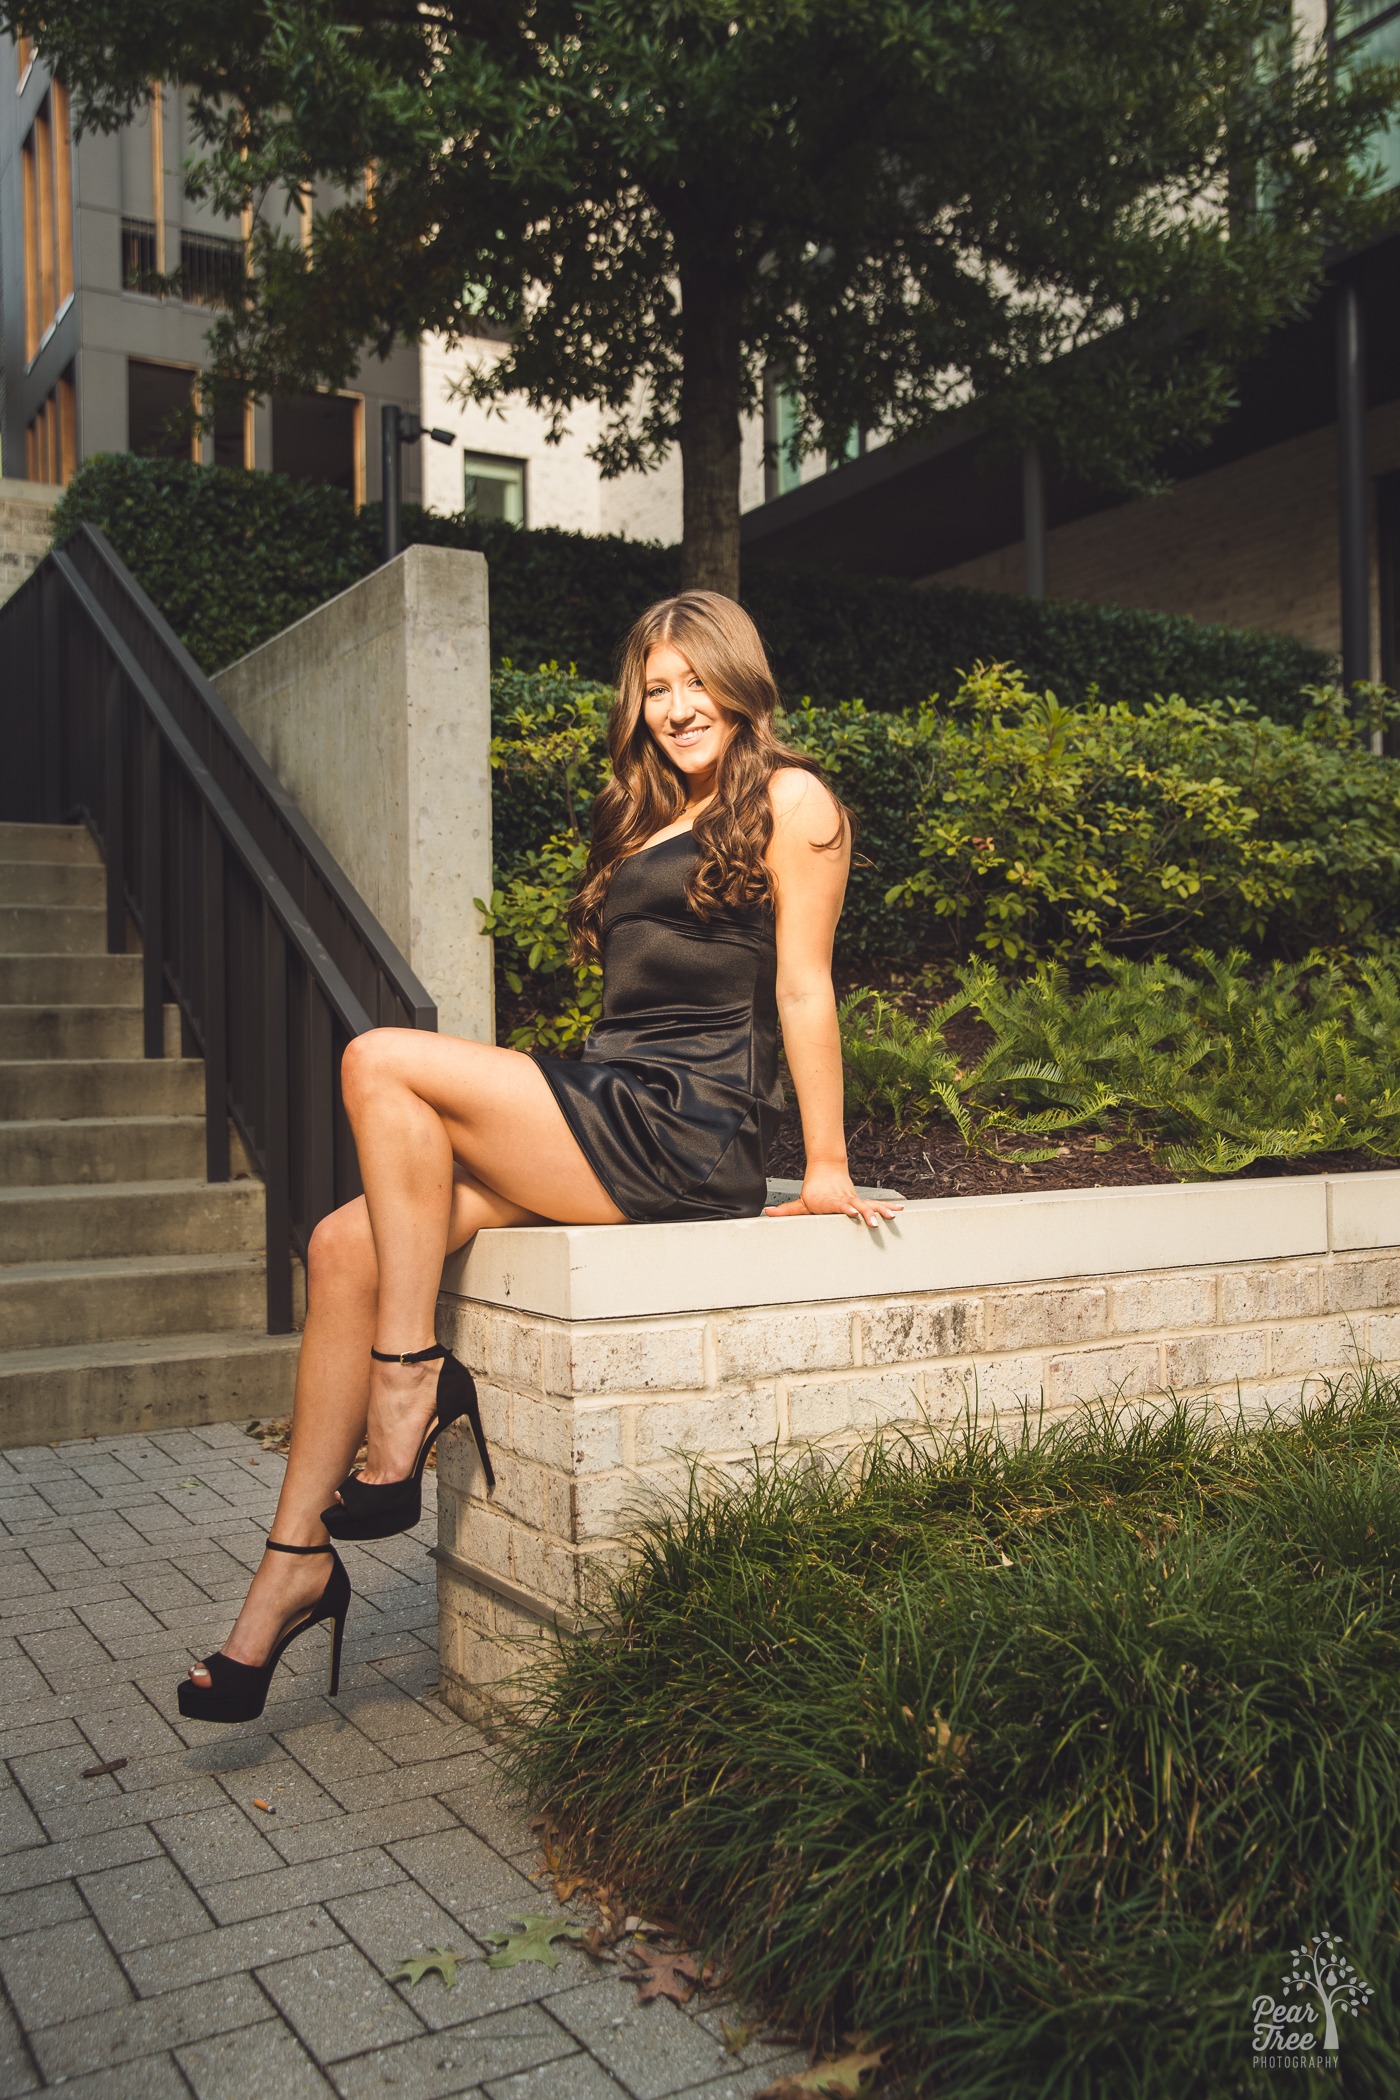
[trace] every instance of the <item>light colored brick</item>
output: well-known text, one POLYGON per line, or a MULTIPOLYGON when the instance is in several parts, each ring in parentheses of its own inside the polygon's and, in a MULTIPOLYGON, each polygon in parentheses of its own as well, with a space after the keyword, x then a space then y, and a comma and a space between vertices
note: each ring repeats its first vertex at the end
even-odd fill
POLYGON ((1109 1286, 1108 1327, 1112 1334, 1143 1333, 1175 1328, 1191 1328, 1212 1325, 1216 1318, 1218 1277, 1213 1271, 1196 1274, 1169 1274, 1158 1277, 1142 1277, 1109 1286))
POLYGON ((919 1420, 923 1409, 921 1374, 900 1370, 838 1379, 792 1382, 788 1394, 789 1433, 795 1441, 857 1431, 868 1431, 887 1424, 919 1420))
POLYGON ((563 1348, 551 1337, 547 1366, 549 1391, 562 1394, 669 1392, 702 1388, 705 1384, 704 1329, 701 1323, 644 1324, 620 1321, 575 1329, 562 1335, 563 1348))
POLYGON ((798 1308, 732 1316, 717 1323, 715 1337, 719 1379, 764 1378, 807 1370, 848 1368, 853 1362, 852 1314, 849 1308, 798 1308))
POLYGON ((1313 1264, 1288 1263, 1233 1266, 1222 1271, 1219 1286, 1219 1314, 1222 1324, 1235 1325, 1316 1315, 1320 1306, 1320 1274, 1313 1264))
POLYGON ((574 1538, 579 1545, 590 1545, 595 1540, 624 1541, 660 1502, 683 1490, 688 1470, 682 1463, 652 1466, 646 1474, 631 1471, 583 1476, 575 1481, 573 1490, 574 1538))
POLYGON ((577 1605, 579 1588, 579 1558, 575 1550, 518 1526, 511 1534, 512 1578, 534 1594, 553 1603, 573 1607, 577 1605))
POLYGON ((933 1366, 924 1372, 924 1392, 929 1418, 945 1425, 965 1418, 985 1420, 1003 1408, 1016 1414, 1027 1402, 1034 1406, 1041 1398, 1044 1376, 1044 1359, 1033 1354, 933 1366))
POLYGON ((1074 1401, 1141 1397, 1161 1389, 1159 1353, 1155 1344, 1141 1343, 1108 1348, 1083 1350, 1051 1357, 1046 1369, 1045 1392, 1047 1404, 1053 1409, 1074 1401))
POLYGON ((1269 1334, 1270 1353, 1269 1366, 1274 1374, 1293 1372, 1301 1374, 1351 1367, 1365 1352, 1365 1323, 1341 1316, 1328 1319, 1294 1322, 1273 1327, 1269 1334))
POLYGON ((611 1470, 623 1464, 624 1412, 617 1408, 579 1405, 574 1410, 572 1428, 572 1466, 575 1473, 611 1470))
POLYGON ((1107 1293, 1102 1287, 991 1292, 984 1305, 988 1348, 996 1353, 1091 1340, 1107 1332, 1107 1293))
POLYGON ((572 1409, 531 1394, 516 1394, 512 1401, 510 1421, 510 1446, 517 1457, 568 1472, 572 1467, 573 1431, 572 1409))
POLYGON ((634 1410, 635 1460, 638 1467, 680 1453, 708 1456, 774 1444, 778 1433, 776 1396, 773 1387, 757 1387, 714 1398, 702 1397, 651 1401, 634 1410))
POLYGON ((861 1309, 860 1317, 863 1360, 869 1365, 918 1362, 976 1353, 983 1345, 983 1305, 978 1298, 925 1299, 879 1301, 861 1309))
POLYGON ((1381 1366, 1393 1367, 1400 1363, 1400 1314, 1388 1314, 1373 1315, 1366 1323, 1366 1351, 1381 1366))
POLYGON ((1321 1272, 1321 1311, 1327 1313, 1400 1307, 1400 1261, 1392 1257, 1375 1258, 1336 1259, 1321 1272))
POLYGON ((487 1334, 487 1363, 493 1379, 513 1389, 524 1387, 539 1390, 543 1383, 542 1360, 542 1325, 497 1314, 491 1321, 487 1334))
POLYGON ((1228 1328, 1167 1340, 1163 1349, 1163 1380, 1172 1391, 1186 1391, 1262 1377, 1268 1369, 1267 1337, 1263 1330, 1228 1328))
POLYGON ((489 1359, 488 1328, 494 1315, 488 1307, 445 1293, 438 1300, 438 1334, 478 1379, 485 1373, 489 1359))

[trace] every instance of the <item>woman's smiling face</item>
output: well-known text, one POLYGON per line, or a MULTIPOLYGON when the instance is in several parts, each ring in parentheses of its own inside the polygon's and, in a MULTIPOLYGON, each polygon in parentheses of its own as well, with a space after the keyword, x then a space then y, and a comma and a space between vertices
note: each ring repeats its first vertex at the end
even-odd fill
POLYGON ((705 690, 704 683, 685 658, 670 642, 659 642, 647 654, 645 669, 644 719, 652 736, 693 790, 703 785, 713 774, 736 725, 736 715, 705 690))

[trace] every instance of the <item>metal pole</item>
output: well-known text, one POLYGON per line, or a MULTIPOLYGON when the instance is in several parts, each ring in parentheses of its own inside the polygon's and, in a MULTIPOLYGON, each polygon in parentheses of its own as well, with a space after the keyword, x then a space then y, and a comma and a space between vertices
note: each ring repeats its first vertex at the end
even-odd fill
POLYGON ((1342 679, 1346 688, 1371 678, 1369 547, 1365 445, 1366 392, 1364 350, 1364 319, 1359 292, 1355 284, 1343 284, 1339 291, 1336 352, 1339 485, 1339 522, 1342 679))
POLYGON ((401 451, 400 410, 392 404, 381 407, 382 462, 381 470, 383 517, 382 547, 384 563, 393 560, 402 549, 401 500, 401 451))
POLYGON ((1024 450, 1022 464, 1023 529, 1025 561, 1025 594, 1032 600, 1042 600, 1046 595, 1047 551, 1046 490, 1043 456, 1039 445, 1030 445, 1024 450))

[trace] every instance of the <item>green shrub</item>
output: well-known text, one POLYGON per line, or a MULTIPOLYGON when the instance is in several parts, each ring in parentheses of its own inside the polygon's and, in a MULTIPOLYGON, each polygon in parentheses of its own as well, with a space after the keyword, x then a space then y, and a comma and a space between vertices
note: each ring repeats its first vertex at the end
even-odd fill
POLYGON ((1260 1158, 1289 1159, 1326 1151, 1369 1151, 1386 1160, 1400 1157, 1400 974, 1380 962, 1352 972, 1316 959, 1259 972, 1238 952, 1221 960, 1201 954, 1195 971, 1101 956, 1092 981, 1075 987, 1061 966, 1041 966, 1030 976, 1010 981, 983 963, 962 970, 959 991, 918 1022, 873 992, 857 993, 843 1003, 841 1016, 847 1109, 915 1130, 942 1116, 954 1121, 967 1143, 1025 1162, 1054 1157, 1056 1138, 1068 1127, 1100 1128, 1106 1151, 1124 1134, 1163 1149, 1167 1166, 1186 1177, 1237 1172, 1260 1158), (954 1049, 946 1038, 950 1022, 970 1011, 991 1038, 980 1058, 954 1049))
MULTIPOLYGON (((1284 720, 1299 713, 1301 690, 1332 675, 1328 658, 1296 641, 1128 609, 1029 601, 1018 596, 788 569, 751 560, 745 568, 744 597, 765 635, 785 694, 828 703, 859 695, 876 710, 917 706, 934 693, 949 693, 975 664, 995 661, 1019 665, 1031 687, 1079 704, 1099 692, 1138 707, 1157 693, 1238 697, 1284 720)), ((207 670, 233 659, 374 566, 378 559, 378 512, 353 515, 346 500, 332 491, 283 479, 111 454, 84 464, 65 493, 56 520, 60 536, 86 518, 100 526, 207 670)), ((622 539, 533 530, 406 510, 405 539, 481 550, 491 562, 492 657, 530 666, 555 660, 607 680, 618 642, 644 605, 679 587, 678 549, 622 539)))
POLYGON ((340 492, 323 485, 269 474, 197 467, 189 462, 113 454, 96 456, 81 467, 63 493, 54 515, 54 539, 59 544, 85 522, 98 526, 203 669, 210 672, 228 664, 345 589, 374 566, 373 533, 340 492))
POLYGON ((1298 1422, 1221 1434, 1181 1405, 1152 1416, 1107 1406, 1001 1443, 971 1427, 923 1449, 886 1444, 862 1453, 859 1473, 756 1457, 749 1481, 695 1479, 688 1500, 645 1521, 600 1629, 566 1636, 531 1676, 532 1703, 509 1748, 515 1778, 572 1833, 576 1855, 644 1914, 668 1914, 776 2021, 889 2048, 898 2090, 981 2100, 1235 2100, 1277 2093, 1279 2073, 1251 2063, 1253 1998, 1281 1999, 1295 1948, 1330 1927, 1374 1993, 1364 2017, 1345 2021, 1340 2072, 1300 2080, 1300 2091, 1400 2091, 1400 1964, 1392 1885, 1400 1844, 1400 1748, 1393 1693, 1400 1637, 1400 1397, 1393 1383, 1365 1376, 1307 1408, 1298 1422))

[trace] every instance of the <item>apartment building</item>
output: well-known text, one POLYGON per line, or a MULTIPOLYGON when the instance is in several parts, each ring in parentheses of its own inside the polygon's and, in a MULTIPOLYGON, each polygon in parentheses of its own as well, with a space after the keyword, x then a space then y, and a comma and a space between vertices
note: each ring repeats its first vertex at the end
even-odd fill
MULTIPOLYGON (((0 39, 0 463, 5 476, 54 485, 65 483, 79 462, 99 452, 184 450, 208 462, 279 471, 333 483, 359 502, 378 496, 380 409, 386 402, 416 410, 419 398, 418 351, 398 347, 387 360, 367 359, 350 387, 336 394, 277 396, 196 436, 188 413, 208 362, 206 338, 213 310, 243 266, 243 229, 185 195, 182 165, 195 152, 184 95, 167 85, 120 132, 74 137, 67 94, 22 40, 0 39), (160 279, 179 270, 179 295, 163 290, 160 279)), ((419 496, 418 459, 405 458, 406 493, 419 496)))

